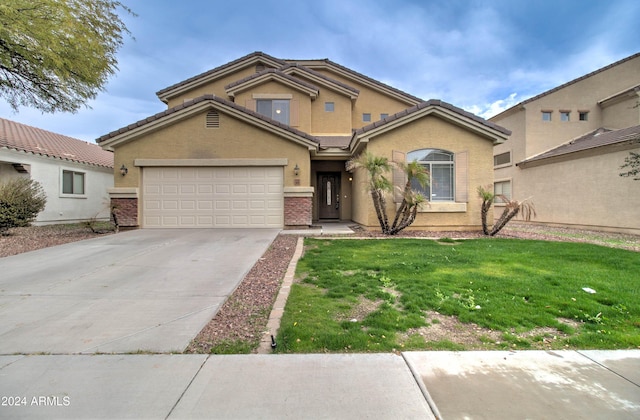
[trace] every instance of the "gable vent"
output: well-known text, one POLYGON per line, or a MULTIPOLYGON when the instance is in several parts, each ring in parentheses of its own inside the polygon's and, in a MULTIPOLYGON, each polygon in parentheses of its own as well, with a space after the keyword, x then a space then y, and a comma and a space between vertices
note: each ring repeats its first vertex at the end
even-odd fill
POLYGON ((258 73, 263 71, 267 68, 266 67, 264 64, 260 63, 258 64, 257 64, 255 69, 257 74, 258 73))
POLYGON ((218 112, 214 110, 210 110, 206 115, 206 128, 210 128, 212 129, 219 128, 220 126, 220 121, 218 112))

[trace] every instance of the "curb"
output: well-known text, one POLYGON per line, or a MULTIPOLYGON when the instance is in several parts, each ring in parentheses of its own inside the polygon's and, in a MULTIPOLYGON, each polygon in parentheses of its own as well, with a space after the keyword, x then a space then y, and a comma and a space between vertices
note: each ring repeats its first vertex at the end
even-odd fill
POLYGON ((257 350, 257 354, 269 354, 273 352, 271 336, 275 337, 279 329, 281 320, 289 293, 293 282, 298 261, 301 257, 304 249, 304 237, 298 237, 295 251, 287 269, 277 296, 268 319, 267 325, 259 346, 257 350))

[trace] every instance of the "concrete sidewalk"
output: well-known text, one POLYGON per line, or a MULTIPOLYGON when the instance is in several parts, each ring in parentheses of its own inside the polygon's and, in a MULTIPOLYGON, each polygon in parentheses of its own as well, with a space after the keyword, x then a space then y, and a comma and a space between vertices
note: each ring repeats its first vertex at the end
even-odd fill
POLYGON ((238 355, 224 356, 190 355, 68 355, 0 356, 0 418, 140 418, 281 419, 285 418, 342 419, 366 418, 375 419, 631 419, 640 417, 640 350, 606 351, 432 352, 408 352, 401 355, 389 354, 238 355))

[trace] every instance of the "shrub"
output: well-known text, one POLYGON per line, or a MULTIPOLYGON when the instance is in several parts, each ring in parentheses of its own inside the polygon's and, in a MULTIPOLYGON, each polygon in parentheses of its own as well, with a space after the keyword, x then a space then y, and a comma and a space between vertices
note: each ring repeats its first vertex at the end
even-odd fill
POLYGON ((46 203, 46 196, 41 186, 38 182, 28 178, 14 178, 0 183, 0 234, 5 234, 8 229, 15 227, 19 227, 28 226, 44 208, 46 203))

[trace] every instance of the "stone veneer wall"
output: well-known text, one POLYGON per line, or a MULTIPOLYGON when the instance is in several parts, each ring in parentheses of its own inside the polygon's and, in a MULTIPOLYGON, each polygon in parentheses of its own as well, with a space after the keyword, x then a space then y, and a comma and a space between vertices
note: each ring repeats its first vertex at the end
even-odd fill
POLYGON ((115 214, 119 227, 138 227, 138 198, 111 198, 111 202, 112 212, 115 214))
POLYGON ((284 223, 285 227, 290 226, 312 226, 312 197, 284 197, 284 223))

